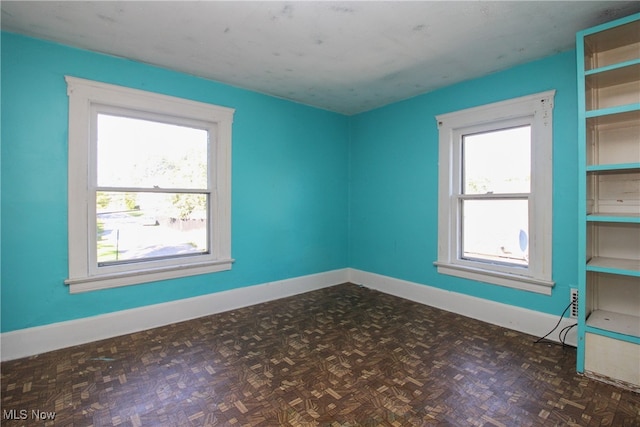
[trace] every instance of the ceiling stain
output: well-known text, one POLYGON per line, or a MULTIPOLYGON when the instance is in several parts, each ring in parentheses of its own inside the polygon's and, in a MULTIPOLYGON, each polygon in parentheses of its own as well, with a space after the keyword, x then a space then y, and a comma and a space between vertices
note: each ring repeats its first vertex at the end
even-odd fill
POLYGON ((104 15, 105 14, 97 14, 97 17, 101 20, 112 24, 117 22, 117 20, 112 17, 104 15))
POLYGON ((277 14, 272 15, 271 19, 272 21, 276 21, 280 19, 281 17, 289 19, 293 18, 294 7, 290 4, 285 4, 280 10, 278 14, 276 15, 277 14))
POLYGON ((350 14, 355 13, 355 9, 354 9, 350 7, 337 5, 333 5, 331 8, 332 10, 336 12, 350 14))

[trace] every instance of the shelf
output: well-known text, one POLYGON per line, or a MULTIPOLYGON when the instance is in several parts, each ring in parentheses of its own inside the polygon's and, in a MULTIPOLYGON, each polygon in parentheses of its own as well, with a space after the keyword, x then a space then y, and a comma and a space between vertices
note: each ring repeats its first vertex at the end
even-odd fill
POLYGON ((635 260, 615 258, 605 257, 593 257, 587 264, 586 269, 587 271, 633 276, 640 277, 640 260, 635 260))
POLYGON ((595 173, 604 172, 602 173, 610 172, 614 173, 619 172, 632 172, 636 171, 640 172, 640 163, 632 163, 610 164, 592 165, 587 166, 586 171, 589 173, 595 173))
POLYGON ((585 77, 593 76, 593 75, 610 73, 616 71, 614 70, 623 69, 635 66, 640 65, 640 58, 635 58, 635 59, 606 66, 600 68, 596 68, 591 70, 585 71, 585 77))
POLYGON ((587 222, 604 222, 621 223, 640 224, 640 213, 631 214, 627 213, 607 213, 602 212, 595 214, 587 214, 587 222))
POLYGON ((618 113, 608 114, 593 115, 587 120, 587 124, 591 127, 604 126, 617 126, 621 125, 627 127, 631 125, 637 125, 638 121, 640 121, 640 104, 637 108, 630 108, 618 113))
POLYGON ((623 63, 597 69, 585 73, 585 81, 587 88, 596 88, 600 89, 608 87, 630 83, 637 83, 640 75, 640 59, 634 59, 636 60, 628 61, 623 63))
POLYGON ((624 340, 631 342, 638 342, 640 339, 640 316, 636 316, 609 311, 601 310, 594 310, 586 321, 586 325, 592 332, 607 335, 607 332, 618 334, 628 337, 624 340))
POLYGON ((586 111, 585 115, 587 119, 598 117, 628 113, 633 112, 640 110, 640 103, 632 103, 629 104, 618 106, 599 109, 586 111))

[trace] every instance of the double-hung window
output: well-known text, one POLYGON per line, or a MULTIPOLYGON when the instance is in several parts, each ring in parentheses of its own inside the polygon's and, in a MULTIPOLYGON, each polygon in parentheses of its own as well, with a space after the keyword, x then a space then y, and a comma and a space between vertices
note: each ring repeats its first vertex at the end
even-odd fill
POLYGON ((66 281, 72 293, 227 270, 231 268, 230 237, 230 168, 232 109, 168 96, 75 78, 67 77, 69 101, 69 277, 66 281))
POLYGON ((555 91, 542 93, 437 116, 439 131, 439 213, 438 258, 436 264, 440 273, 521 289, 550 294, 553 285, 551 265, 552 235, 552 114, 555 91))

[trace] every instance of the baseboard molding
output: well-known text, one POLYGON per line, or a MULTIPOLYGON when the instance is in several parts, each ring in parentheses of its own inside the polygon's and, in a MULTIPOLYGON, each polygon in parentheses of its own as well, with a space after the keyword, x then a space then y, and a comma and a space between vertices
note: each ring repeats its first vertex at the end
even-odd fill
MULTIPOLYGON (((357 284, 385 293, 393 295, 493 324, 539 337, 543 336, 553 328, 558 321, 560 313, 553 315, 454 292, 448 291, 439 288, 349 268, 349 282, 357 284)), ((550 335, 548 339, 558 342, 558 332, 565 327, 576 323, 576 319, 563 318, 556 332, 550 335)), ((567 335, 566 343, 572 346, 576 346, 577 342, 575 327, 567 335)))
MULTIPOLYGON (((31 356, 50 351, 145 330, 303 293, 347 282, 355 283, 379 291, 535 336, 544 336, 556 323, 559 317, 552 315, 449 291, 429 286, 350 268, 331 271, 235 289, 206 295, 85 318, 18 330, 0 334, 0 360, 5 361, 31 356)), ((567 344, 576 346, 576 335, 574 330, 567 336, 567 344)), ((562 318, 559 329, 575 323, 572 319, 562 318)), ((557 341, 557 333, 548 338, 557 341)))
POLYGON ((348 281, 348 268, 330 271, 235 289, 206 295, 85 318, 7 332, 0 335, 0 359, 3 361, 36 355, 41 353, 140 331, 265 302, 311 291, 343 283, 348 281))

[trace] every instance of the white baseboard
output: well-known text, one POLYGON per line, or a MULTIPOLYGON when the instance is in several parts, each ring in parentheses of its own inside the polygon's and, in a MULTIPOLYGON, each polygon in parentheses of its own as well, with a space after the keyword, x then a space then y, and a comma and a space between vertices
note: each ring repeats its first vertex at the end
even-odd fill
POLYGON ((265 302, 348 282, 348 268, 331 271, 251 286, 185 299, 120 311, 112 313, 2 333, 0 337, 0 360, 5 361, 31 356, 45 352, 140 331, 265 302))
MULTIPOLYGON (((463 294, 444 290, 442 289, 350 268, 349 273, 349 282, 367 287, 382 292, 486 322, 535 336, 542 337, 550 331, 558 321, 560 313, 553 315, 463 294)), ((577 323, 576 319, 563 318, 557 330, 546 338, 558 342, 558 333, 562 328, 577 323)), ((568 334, 565 343, 573 346, 577 345, 576 331, 574 327, 568 334)))
MULTIPOLYGON (((7 332, 0 335, 0 360, 5 361, 26 357, 50 351, 149 329, 295 295, 347 282, 351 282, 379 291, 535 336, 544 336, 558 321, 557 316, 444 290, 429 286, 350 268, 336 270, 251 286, 206 295, 85 318, 7 332)), ((574 330, 567 336, 567 344, 576 346, 576 335, 574 330)), ((563 318, 559 328, 576 323, 571 319, 563 318)), ((557 333, 547 338, 557 341, 557 333)))

